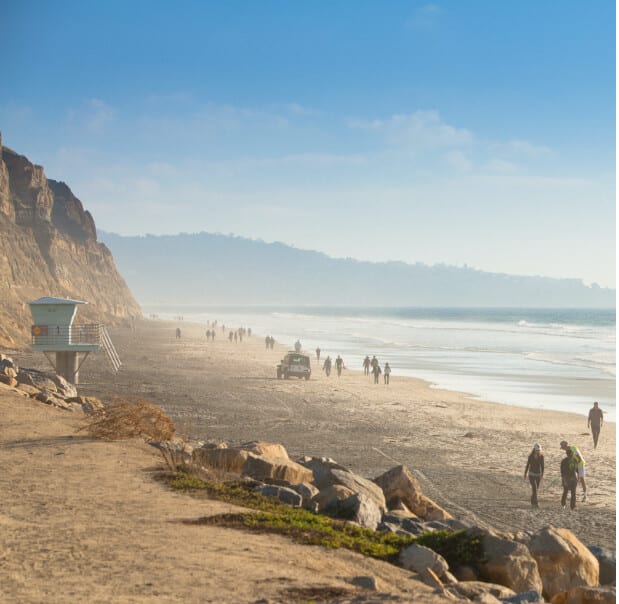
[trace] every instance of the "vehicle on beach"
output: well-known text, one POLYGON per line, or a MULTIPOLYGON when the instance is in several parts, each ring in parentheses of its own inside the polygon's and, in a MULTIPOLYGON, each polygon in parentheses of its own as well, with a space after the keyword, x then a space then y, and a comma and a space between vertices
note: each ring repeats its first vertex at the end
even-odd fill
POLYGON ((311 377, 311 368, 310 357, 305 354, 293 351, 289 351, 277 366, 277 378, 289 379, 291 377, 303 378, 307 380, 311 377))

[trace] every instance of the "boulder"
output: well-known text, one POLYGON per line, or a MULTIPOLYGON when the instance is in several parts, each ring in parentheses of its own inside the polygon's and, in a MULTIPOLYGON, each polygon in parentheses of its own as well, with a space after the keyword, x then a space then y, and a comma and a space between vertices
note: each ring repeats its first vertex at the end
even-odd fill
POLYGON ((366 479, 347 470, 333 468, 321 483, 338 484, 347 488, 356 493, 362 494, 373 500, 381 512, 381 514, 387 510, 384 496, 380 487, 370 480, 366 479))
POLYGON ((0 358, 0 374, 10 375, 12 377, 16 377, 19 371, 18 365, 10 358, 3 355, 1 356, 4 358, 0 358))
POLYGON ((561 592, 566 592, 577 586, 597 586, 599 582, 599 563, 595 557, 578 539, 572 532, 563 528, 547 527, 534 534, 529 543, 528 548, 537 563, 543 584, 543 595, 548 599, 561 592))
POLYGON ((449 566, 445 559, 431 549, 424 546, 413 544, 399 553, 398 563, 405 569, 421 573, 427 569, 431 569, 439 578, 449 571, 449 566))
POLYGON ((261 494, 268 497, 277 497, 281 502, 294 507, 300 507, 302 503, 302 499, 301 495, 292 489, 280 486, 272 485, 264 485, 257 488, 256 491, 261 494))
POLYGON ((69 398, 77 396, 77 390, 75 385, 71 384, 63 377, 55 373, 48 373, 47 376, 55 384, 58 394, 64 398, 69 398))
POLYGON ((290 489, 291 488, 301 495, 303 501, 303 505, 308 504, 312 499, 319 491, 315 486, 310 483, 306 483, 302 483, 294 485, 290 485, 290 489))
POLYGON ((354 522, 364 528, 375 530, 381 521, 382 513, 374 501, 374 500, 362 493, 355 493, 341 502, 339 510, 340 517, 345 518, 354 522))
POLYGON ((511 589, 503 585, 492 583, 488 583, 475 580, 469 581, 461 581, 453 585, 453 588, 460 594, 471 600, 473 600, 483 593, 488 593, 497 598, 506 598, 515 595, 515 592, 511 589))
POLYGON ((17 383, 17 388, 21 390, 27 394, 32 397, 36 397, 36 395, 40 393, 39 389, 33 386, 27 385, 29 384, 17 383))
POLYGON ((419 483, 406 466, 402 465, 393 468, 373 480, 381 488, 389 508, 394 507, 401 502, 411 511, 418 516, 426 520, 445 520, 453 518, 449 513, 423 494, 419 483))
POLYGON ((13 377, 4 374, 0 374, 0 382, 10 387, 16 387, 18 384, 17 380, 13 377))
POLYGON ((55 382, 42 372, 30 369, 21 369, 17 376, 17 381, 22 384, 26 384, 37 388, 40 390, 45 390, 53 392, 57 392, 57 388, 55 382))
POLYGON ((312 471, 288 458, 257 456, 242 450, 241 452, 247 454, 247 458, 242 470, 242 474, 260 480, 267 478, 275 478, 286 481, 292 484, 296 484, 306 482, 311 482, 313 476, 312 471))
POLYGON ((196 448, 192 453, 192 463, 196 465, 222 471, 240 474, 249 456, 249 452, 238 449, 220 448, 196 448))
POLYGON ((479 564, 480 569, 489 581, 510 587, 517 593, 532 590, 542 592, 543 585, 536 561, 525 545, 498 536, 478 528, 473 528, 466 531, 468 535, 481 537, 483 552, 483 560, 479 564))
POLYGON ((544 604, 545 601, 541 593, 535 590, 531 590, 500 599, 505 604, 544 604))
POLYGON ((334 484, 331 475, 331 470, 336 469, 345 471, 349 471, 346 467, 342 466, 330 458, 322 457, 312 457, 304 456, 296 461, 313 472, 313 483, 320 490, 334 484))
POLYGON ((551 604, 615 604, 616 600, 616 588, 613 586, 601 586, 597 587, 579 586, 567 591, 556 594, 551 600, 551 604))
POLYGON ((332 485, 323 489, 310 500, 315 504, 317 512, 328 511, 337 512, 337 510, 341 504, 341 502, 354 495, 354 492, 347 488, 341 485, 332 485))
POLYGON ((616 579, 616 557, 615 552, 596 546, 588 546, 589 551, 595 556, 599 564, 599 581, 600 585, 605 585, 613 583, 616 579))
POLYGON ((254 455, 268 457, 290 459, 286 450, 281 444, 270 443, 258 441, 252 441, 243 444, 239 447, 240 449, 254 454, 254 455))

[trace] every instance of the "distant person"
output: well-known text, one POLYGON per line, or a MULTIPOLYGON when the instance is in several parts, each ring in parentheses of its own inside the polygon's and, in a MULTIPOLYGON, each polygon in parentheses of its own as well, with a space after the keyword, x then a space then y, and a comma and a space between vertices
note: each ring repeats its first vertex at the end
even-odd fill
POLYGON ((207 342, 209 342, 211 337, 211 331, 210 329, 206 331, 206 336, 207 342))
POLYGON ((270 348, 273 349, 274 349, 275 340, 271 335, 270 337, 270 348))
POLYGON ((579 478, 578 471, 578 463, 574 456, 572 448, 566 448, 566 456, 561 462, 560 468, 563 491, 561 502, 562 510, 566 509, 567 494, 570 493, 570 507, 573 511, 576 507, 576 490, 579 478))
POLYGON ((563 440, 560 444, 561 449, 565 451, 570 450, 572 451, 573 458, 577 464, 577 468, 578 478, 581 484, 583 492, 582 501, 585 502, 587 501, 587 488, 585 480, 585 462, 584 458, 578 448, 574 445, 569 445, 567 441, 563 440))
POLYGON ((300 340, 297 340, 294 344, 294 349, 296 352, 300 352, 302 348, 302 346, 300 340))
POLYGON ((591 428, 594 444, 594 448, 597 448, 598 441, 601 428, 603 424, 603 411, 599 407, 597 400, 593 405, 589 412, 587 426, 591 428))
POLYGON ((383 370, 384 380, 384 384, 388 385, 390 380, 391 367, 390 367, 388 362, 386 362, 383 370))
POLYGON ((234 337, 234 335, 232 331, 230 331, 229 334, 229 341, 232 342, 234 337))
POLYGON ((370 359, 368 355, 367 354, 365 358, 363 361, 363 366, 365 376, 369 375, 370 371, 370 367, 371 363, 370 359))
POLYGON ((317 347, 315 351, 317 359, 317 363, 320 363, 320 357, 321 351, 320 347, 317 347))
POLYGON ((243 340, 243 335, 244 331, 243 329, 239 329, 238 332, 239 341, 242 342, 243 340))
POLYGON ((216 333, 214 329, 211 332, 211 339, 213 343, 215 341, 216 333))
POLYGON ((237 343, 238 339, 238 334, 235 330, 235 332, 233 332, 234 342, 237 343))
POLYGON ((527 473, 532 488, 531 505, 536 508, 539 507, 538 502, 538 494, 540 485, 544 472, 544 457, 541 445, 536 443, 533 448, 528 457, 524 473, 524 479, 527 480, 527 473))
POLYGON ((324 362, 323 366, 323 370, 324 370, 327 377, 329 377, 330 376, 332 363, 330 356, 327 356, 327 357, 324 362))
POLYGON ((378 366, 378 360, 374 354, 373 356, 370 363, 372 370, 374 369, 377 364, 378 366))
POLYGON ((271 337, 267 336, 265 338, 265 345, 266 349, 269 349, 270 347, 270 338, 271 337))
POLYGON ((344 363, 343 364, 343 360, 340 355, 338 355, 335 361, 336 369, 338 377, 340 377, 344 363))
POLYGON ((180 339, 181 337, 181 330, 180 328, 176 328, 176 339, 180 339))
POLYGON ((379 377, 382 371, 379 364, 377 363, 373 366, 372 373, 374 377, 374 384, 378 384, 379 382, 379 377))

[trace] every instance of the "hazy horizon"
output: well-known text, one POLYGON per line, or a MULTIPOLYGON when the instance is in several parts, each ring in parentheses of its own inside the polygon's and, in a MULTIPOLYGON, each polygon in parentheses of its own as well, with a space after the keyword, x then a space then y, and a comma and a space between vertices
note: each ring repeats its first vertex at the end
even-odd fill
POLYGON ((124 235, 218 232, 318 251, 335 258, 467 266, 486 272, 576 279, 615 288, 615 3, 609 0, 586 4, 572 0, 558 4, 396 0, 387 4, 362 1, 354 3, 184 2, 181 8, 157 1, 88 3, 66 0, 53 3, 37 0, 3 6, 0 33, 9 53, 0 94, 0 127, 3 143, 44 167, 48 177, 67 183, 92 214, 99 229, 124 235))

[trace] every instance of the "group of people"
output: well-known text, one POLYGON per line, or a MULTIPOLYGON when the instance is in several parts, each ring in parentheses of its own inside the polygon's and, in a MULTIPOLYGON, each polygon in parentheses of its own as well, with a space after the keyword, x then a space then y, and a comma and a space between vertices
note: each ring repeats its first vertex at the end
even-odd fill
POLYGON ((265 339, 265 346, 267 350, 271 349, 271 351, 274 347, 275 343, 275 339, 271 336, 266 336, 265 339))
MULTIPOLYGON (((332 366, 334 363, 338 377, 340 377, 344 366, 344 362, 341 356, 339 354, 333 363, 330 356, 327 356, 323 364, 322 368, 325 373, 328 378, 331 373, 332 366)), ((319 348, 317 353, 318 361, 319 359, 319 348)))
MULTIPOLYGON (((586 502, 588 498, 585 477, 586 463, 584 457, 576 445, 571 445, 565 440, 560 441, 560 448, 566 453, 560 464, 560 473, 563 490, 561 498, 561 506, 564 511, 566 507, 568 494, 570 495, 570 509, 574 510, 576 506, 576 491, 579 481, 582 487, 582 501, 586 502)), ((544 455, 541 444, 536 443, 528 457, 524 473, 524 480, 528 478, 532 488, 531 505, 536 508, 540 506, 538 500, 541 482, 544 475, 544 455)), ((599 407, 598 402, 594 402, 593 407, 589 412, 587 426, 591 429, 595 448, 597 448, 599 436, 603 422, 603 412, 599 407)))
POLYGON ((371 360, 367 354, 362 364, 365 376, 372 373, 374 379, 374 383, 378 385, 381 372, 384 377, 384 384, 389 384, 391 368, 387 361, 381 370, 380 363, 374 354, 371 360))

